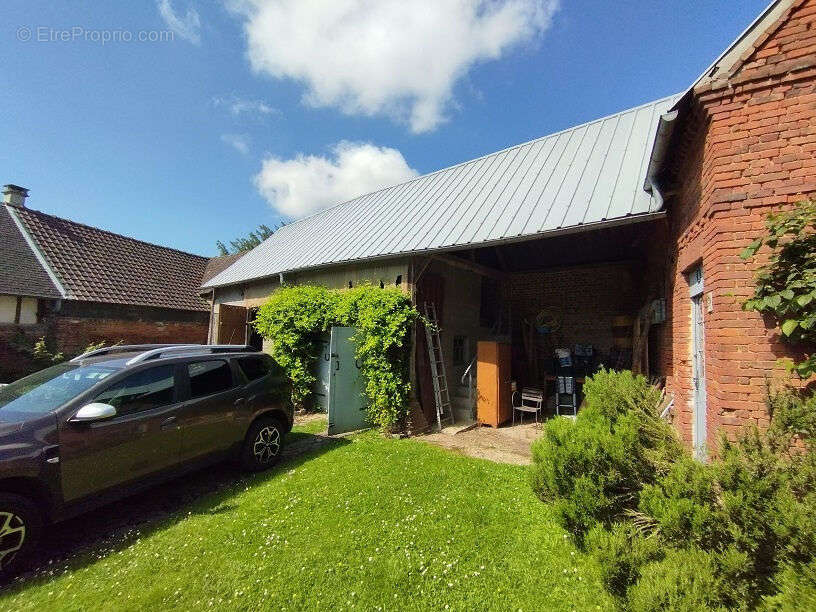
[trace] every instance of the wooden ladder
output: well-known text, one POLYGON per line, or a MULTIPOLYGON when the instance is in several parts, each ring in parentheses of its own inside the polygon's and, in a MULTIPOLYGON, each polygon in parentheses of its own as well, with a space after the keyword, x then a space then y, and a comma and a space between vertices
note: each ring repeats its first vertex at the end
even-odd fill
POLYGON ((448 387, 439 331, 439 325, 434 302, 424 302, 424 309, 428 324, 425 325, 428 352, 436 406, 438 428, 441 430, 444 423, 454 424, 454 419, 448 387))

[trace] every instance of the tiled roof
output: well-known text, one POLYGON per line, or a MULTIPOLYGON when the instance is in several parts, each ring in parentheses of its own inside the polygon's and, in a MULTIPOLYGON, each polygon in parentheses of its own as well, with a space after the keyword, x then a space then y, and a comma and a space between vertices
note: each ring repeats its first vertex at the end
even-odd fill
POLYGON ((199 311, 208 311, 208 303, 198 295, 198 290, 209 260, 204 257, 145 242, 25 208, 15 207, 13 211, 39 249, 66 292, 65 299, 199 311))
POLYGON ((230 285, 285 272, 343 262, 418 253, 469 248, 550 235, 570 229, 648 218, 661 211, 662 202, 644 189, 644 181, 659 118, 675 103, 677 96, 665 98, 374 192, 354 199, 281 228, 224 271, 205 283, 205 287, 230 285))
POLYGON ((6 205, 0 205, 0 294, 19 295, 50 298, 59 298, 61 295, 38 260, 35 254, 19 230, 6 205))
POLYGON ((209 260, 205 269, 201 283, 204 284, 212 278, 227 268, 246 253, 242 252, 240 253, 224 255, 212 258, 209 260))

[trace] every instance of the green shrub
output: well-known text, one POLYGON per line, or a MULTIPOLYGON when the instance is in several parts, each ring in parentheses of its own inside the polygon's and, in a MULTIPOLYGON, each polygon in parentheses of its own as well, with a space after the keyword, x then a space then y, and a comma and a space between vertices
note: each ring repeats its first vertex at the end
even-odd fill
POLYGON ((300 286, 295 288, 283 288, 273 293, 269 300, 259 309, 254 324, 259 333, 264 337, 272 340, 271 355, 287 373, 292 383, 292 401, 297 406, 301 406, 311 391, 311 386, 316 380, 312 370, 312 365, 316 360, 322 335, 331 325, 335 318, 336 295, 323 287, 315 286, 300 286))
POLYGON ((587 383, 587 406, 574 422, 558 418, 546 424, 542 438, 533 445, 532 486, 542 499, 552 502, 563 524, 599 563, 605 587, 633 610, 728 608, 751 609, 764 604, 782 610, 792 602, 794 583, 807 591, 812 585, 816 538, 816 397, 789 390, 768 394, 768 408, 772 420, 765 430, 747 427, 735 442, 722 439, 718 457, 707 464, 699 463, 679 447, 671 430, 656 416, 656 400, 644 381, 625 373, 602 372, 587 383))
POLYGON ((323 287, 305 285, 278 289, 258 311, 254 326, 262 336, 272 341, 271 355, 286 371, 292 384, 292 403, 302 407, 311 393, 315 377, 312 370, 318 356, 320 339, 332 325, 355 327, 355 356, 359 360, 368 399, 367 417, 370 422, 384 428, 392 427, 404 417, 410 386, 408 378, 408 341, 410 328, 418 316, 408 297, 397 289, 381 289, 367 284, 348 290, 330 290, 323 287))
POLYGON ((647 564, 641 570, 639 580, 629 591, 627 608, 633 612, 648 612, 665 610, 678 611, 723 610, 728 608, 721 599, 723 580, 718 573, 718 569, 711 556, 698 549, 669 550, 662 560, 647 564))
POLYGON ((660 542, 657 538, 644 535, 633 523, 615 523, 609 530, 598 524, 588 532, 585 539, 585 547, 598 564, 603 584, 608 591, 619 598, 624 598, 629 587, 636 582, 644 565, 661 557, 660 542))
POLYGON ((777 593, 766 598, 762 607, 768 610, 783 611, 816 610, 816 560, 807 564, 796 566, 787 566, 779 574, 776 579, 777 593))
POLYGON ((660 392, 649 385, 645 378, 631 373, 602 370, 586 381, 585 388, 586 405, 574 421, 567 419, 553 419, 545 424, 542 437, 532 445, 533 466, 531 474, 533 488, 542 500, 553 502, 562 524, 581 542, 586 532, 599 522, 609 525, 627 511, 636 509, 641 488, 655 480, 683 452, 674 430, 659 417, 660 392))
POLYGON ((715 475, 709 467, 696 461, 687 455, 683 455, 657 483, 645 486, 641 493, 639 507, 640 513, 651 520, 654 529, 658 530, 663 540, 669 543, 680 546, 696 545, 706 548, 716 547, 723 539, 722 527, 726 518, 717 506, 718 488, 715 475))

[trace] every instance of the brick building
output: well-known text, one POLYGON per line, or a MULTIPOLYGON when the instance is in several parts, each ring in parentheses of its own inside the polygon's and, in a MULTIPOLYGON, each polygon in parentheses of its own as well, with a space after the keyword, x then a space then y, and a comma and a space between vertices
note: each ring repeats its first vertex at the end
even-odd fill
MULTIPOLYGON (((672 417, 685 440, 703 456, 721 430, 733 434, 742 424, 768 422, 763 399, 767 380, 779 373, 777 359, 788 354, 777 331, 755 313, 742 311, 740 302, 752 292, 753 268, 737 254, 763 231, 766 213, 816 193, 816 0, 779 0, 772 3, 686 91, 367 195, 286 226, 204 285, 213 302, 214 340, 222 333, 243 339, 253 310, 282 283, 316 283, 338 288, 366 282, 401 286, 419 306, 433 300, 440 311, 443 349, 450 386, 458 396, 479 340, 504 340, 512 345, 512 378, 520 385, 546 386, 554 347, 592 345, 595 363, 636 369, 660 380, 674 399, 672 417)), ((422 331, 415 337, 414 382, 422 412, 432 421, 435 413, 422 331)))
POLYGON ((45 338, 50 351, 73 355, 92 342, 157 343, 206 343, 210 304, 197 294, 199 285, 218 269, 218 263, 203 257, 151 244, 35 211, 25 206, 27 190, 6 184, 0 212, 0 382, 8 382, 42 365, 31 362, 30 350, 39 338, 45 338))

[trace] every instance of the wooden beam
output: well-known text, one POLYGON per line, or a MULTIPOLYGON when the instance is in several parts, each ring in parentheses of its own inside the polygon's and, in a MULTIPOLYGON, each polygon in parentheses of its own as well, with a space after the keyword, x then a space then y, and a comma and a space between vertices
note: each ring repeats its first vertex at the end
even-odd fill
POLYGON ((474 262, 469 261, 453 256, 436 254, 431 256, 434 260, 440 261, 454 267, 468 270, 472 272, 498 280, 501 280, 506 276, 497 270, 474 262))

